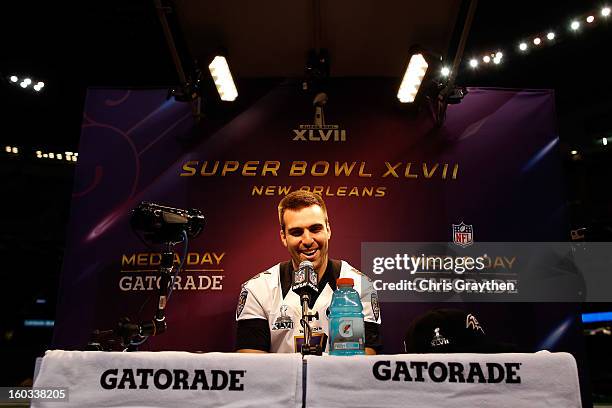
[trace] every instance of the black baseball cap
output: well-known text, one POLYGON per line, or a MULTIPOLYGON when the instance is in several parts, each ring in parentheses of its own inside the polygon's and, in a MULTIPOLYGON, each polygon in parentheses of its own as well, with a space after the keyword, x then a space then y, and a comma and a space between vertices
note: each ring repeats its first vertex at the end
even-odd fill
POLYGON ((404 344, 406 353, 502 353, 517 352, 515 345, 494 341, 486 334, 486 330, 478 320, 474 314, 460 309, 434 309, 416 318, 409 326, 405 335, 404 344))

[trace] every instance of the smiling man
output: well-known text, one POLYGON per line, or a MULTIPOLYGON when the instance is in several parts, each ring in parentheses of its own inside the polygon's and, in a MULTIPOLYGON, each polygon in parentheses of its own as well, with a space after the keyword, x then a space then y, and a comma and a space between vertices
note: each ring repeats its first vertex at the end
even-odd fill
POLYGON ((306 260, 311 261, 318 275, 319 286, 319 295, 311 300, 310 307, 313 313, 318 313, 319 318, 311 322, 312 332, 311 344, 320 344, 322 351, 326 350, 328 334, 327 310, 338 278, 353 278, 354 287, 360 295, 363 308, 366 338, 366 354, 375 354, 381 347, 379 331, 381 320, 378 298, 370 279, 344 261, 330 259, 328 253, 331 230, 325 203, 319 195, 303 190, 298 190, 289 194, 282 199, 278 207, 281 243, 288 249, 291 259, 276 265, 243 283, 236 312, 237 328, 237 352, 300 352, 304 339, 303 329, 300 323, 301 309, 299 296, 291 291, 291 275, 301 262, 306 260))

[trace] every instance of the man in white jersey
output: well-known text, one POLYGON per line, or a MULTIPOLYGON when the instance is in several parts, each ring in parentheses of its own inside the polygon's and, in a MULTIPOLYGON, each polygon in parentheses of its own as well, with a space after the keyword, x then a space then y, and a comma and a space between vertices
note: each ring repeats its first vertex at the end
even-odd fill
POLYGON ((302 310, 299 296, 291 290, 291 275, 303 260, 311 261, 318 276, 319 295, 310 301, 310 308, 314 314, 318 313, 318 319, 311 321, 312 333, 311 344, 319 344, 322 350, 326 351, 328 332, 328 309, 338 278, 353 278, 355 290, 360 294, 364 316, 366 354, 374 354, 381 349, 379 329, 381 319, 378 298, 370 279, 344 261, 330 259, 328 255, 328 246, 331 234, 325 203, 319 195, 307 191, 299 190, 289 194, 280 201, 278 208, 281 241, 291 255, 291 260, 278 264, 258 274, 243 284, 236 311, 237 329, 237 340, 236 351, 241 352, 300 352, 304 339, 304 333, 300 322, 302 310))

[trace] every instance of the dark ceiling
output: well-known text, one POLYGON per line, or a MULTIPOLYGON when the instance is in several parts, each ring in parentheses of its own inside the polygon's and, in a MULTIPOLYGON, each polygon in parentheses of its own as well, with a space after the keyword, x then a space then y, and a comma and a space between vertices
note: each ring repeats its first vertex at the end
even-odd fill
MULTIPOLYGON (((220 47, 228 52, 231 66, 238 80, 255 77, 298 77, 303 74, 307 51, 316 43, 315 33, 320 33, 318 44, 330 50, 332 76, 401 76, 409 47, 416 42, 451 58, 464 20, 467 0, 431 0, 426 2, 319 0, 320 10, 315 13, 314 1, 302 0, 288 3, 276 0, 262 2, 177 0, 162 3, 172 11, 168 17, 181 56, 188 71, 193 57, 203 59, 210 51, 220 47), (314 15, 320 15, 320 29, 316 28, 314 15)), ((6 127, 14 129, 1 137, 7 142, 36 146, 43 144, 76 150, 85 88, 89 86, 169 86, 177 83, 178 79, 153 0, 110 0, 102 2, 82 2, 67 6, 51 2, 7 2, 0 16, 0 36, 3 50, 0 56, 0 71, 4 77, 12 73, 28 73, 47 82, 44 94, 36 95, 2 84, 0 101, 6 127)), ((610 23, 586 27, 577 35, 569 35, 567 27, 570 18, 599 8, 601 2, 548 1, 479 2, 466 47, 463 67, 470 56, 482 51, 501 48, 510 52, 525 35, 559 27, 557 44, 523 56, 507 54, 502 65, 473 71, 462 69, 456 81, 462 85, 526 88, 553 88, 557 92, 560 121, 576 128, 569 117, 573 115, 587 121, 602 121, 609 110, 607 91, 611 84, 612 62, 603 56, 611 38, 610 23)))

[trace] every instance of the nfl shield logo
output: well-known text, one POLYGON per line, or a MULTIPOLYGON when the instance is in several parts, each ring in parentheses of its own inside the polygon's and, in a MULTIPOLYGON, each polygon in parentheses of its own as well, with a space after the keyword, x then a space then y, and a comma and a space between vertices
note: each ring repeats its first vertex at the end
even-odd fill
POLYGON ((468 225, 463 222, 459 224, 452 224, 453 234, 453 242, 459 246, 466 247, 473 244, 473 229, 472 225, 468 225))

